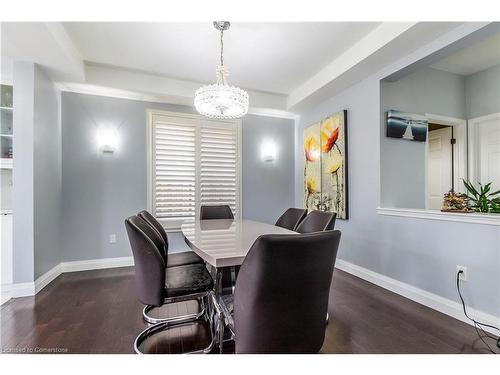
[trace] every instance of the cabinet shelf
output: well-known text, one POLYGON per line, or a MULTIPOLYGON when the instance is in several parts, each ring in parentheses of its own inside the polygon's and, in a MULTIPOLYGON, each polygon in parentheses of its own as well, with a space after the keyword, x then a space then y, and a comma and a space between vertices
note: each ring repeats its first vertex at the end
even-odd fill
POLYGON ((13 159, 11 158, 0 158, 0 169, 12 169, 13 167, 13 159))
POLYGON ((0 169, 13 169, 13 161, 12 159, 13 151, 13 87, 9 85, 0 84, 0 122, 1 126, 0 133, 0 169))

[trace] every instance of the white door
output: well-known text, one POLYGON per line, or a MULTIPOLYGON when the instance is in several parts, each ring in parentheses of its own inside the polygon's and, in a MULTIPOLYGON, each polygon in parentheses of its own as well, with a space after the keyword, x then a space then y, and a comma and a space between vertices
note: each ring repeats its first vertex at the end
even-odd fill
POLYGON ((488 120, 478 123, 478 144, 479 148, 478 152, 479 160, 479 172, 478 181, 484 184, 492 182, 492 191, 500 190, 500 117, 494 117, 488 120))
POLYGON ((444 194, 451 189, 452 174, 451 167, 451 152, 452 148, 451 143, 451 127, 447 127, 428 132, 428 171, 427 185, 428 203, 428 209, 441 210, 443 199, 444 194))

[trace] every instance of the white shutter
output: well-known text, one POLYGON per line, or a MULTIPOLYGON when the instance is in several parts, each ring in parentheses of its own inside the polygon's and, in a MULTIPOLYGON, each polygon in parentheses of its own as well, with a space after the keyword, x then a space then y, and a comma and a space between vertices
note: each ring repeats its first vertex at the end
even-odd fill
POLYGON ((191 124, 184 124, 179 121, 175 121, 164 116, 153 116, 152 146, 153 164, 153 205, 152 209, 153 215, 162 221, 167 228, 179 227, 185 219, 194 218, 196 207, 196 188, 195 184, 196 174, 195 156, 196 140, 196 127, 191 124))
POLYGON ((236 217, 239 213, 239 200, 238 135, 238 128, 235 126, 223 126, 226 124, 216 125, 202 125, 200 137, 200 173, 199 177, 200 185, 200 205, 211 205, 226 204, 230 206, 236 217))
POLYGON ((235 216, 239 216, 240 188, 240 149, 239 122, 210 120, 196 116, 154 111, 150 112, 149 165, 148 205, 150 210, 163 224, 169 230, 178 230, 183 222, 198 217, 200 205, 229 204, 235 216))

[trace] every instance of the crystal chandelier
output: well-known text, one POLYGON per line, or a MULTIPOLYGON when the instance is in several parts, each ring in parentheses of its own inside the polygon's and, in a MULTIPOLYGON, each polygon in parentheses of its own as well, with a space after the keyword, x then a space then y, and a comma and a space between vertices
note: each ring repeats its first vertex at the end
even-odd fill
POLYGON ((213 22, 214 27, 220 31, 220 64, 216 70, 217 82, 214 84, 203 86, 195 92, 194 103, 195 107, 199 113, 210 118, 227 119, 239 118, 243 116, 248 112, 249 100, 248 93, 240 88, 228 85, 226 79, 228 72, 224 65, 223 56, 223 35, 224 31, 228 30, 230 26, 230 22, 226 21, 213 22))

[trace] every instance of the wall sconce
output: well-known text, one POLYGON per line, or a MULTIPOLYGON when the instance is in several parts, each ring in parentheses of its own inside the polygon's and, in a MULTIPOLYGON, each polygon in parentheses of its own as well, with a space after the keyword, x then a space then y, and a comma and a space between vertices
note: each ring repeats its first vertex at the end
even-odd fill
POLYGON ((276 159, 277 151, 276 145, 273 141, 267 140, 262 143, 261 148, 261 156, 263 161, 268 162, 272 162, 276 159))
POLYGON ((99 127, 98 129, 97 138, 98 148, 100 152, 107 153, 114 153, 117 147, 118 143, 118 134, 117 130, 113 127, 99 127))

